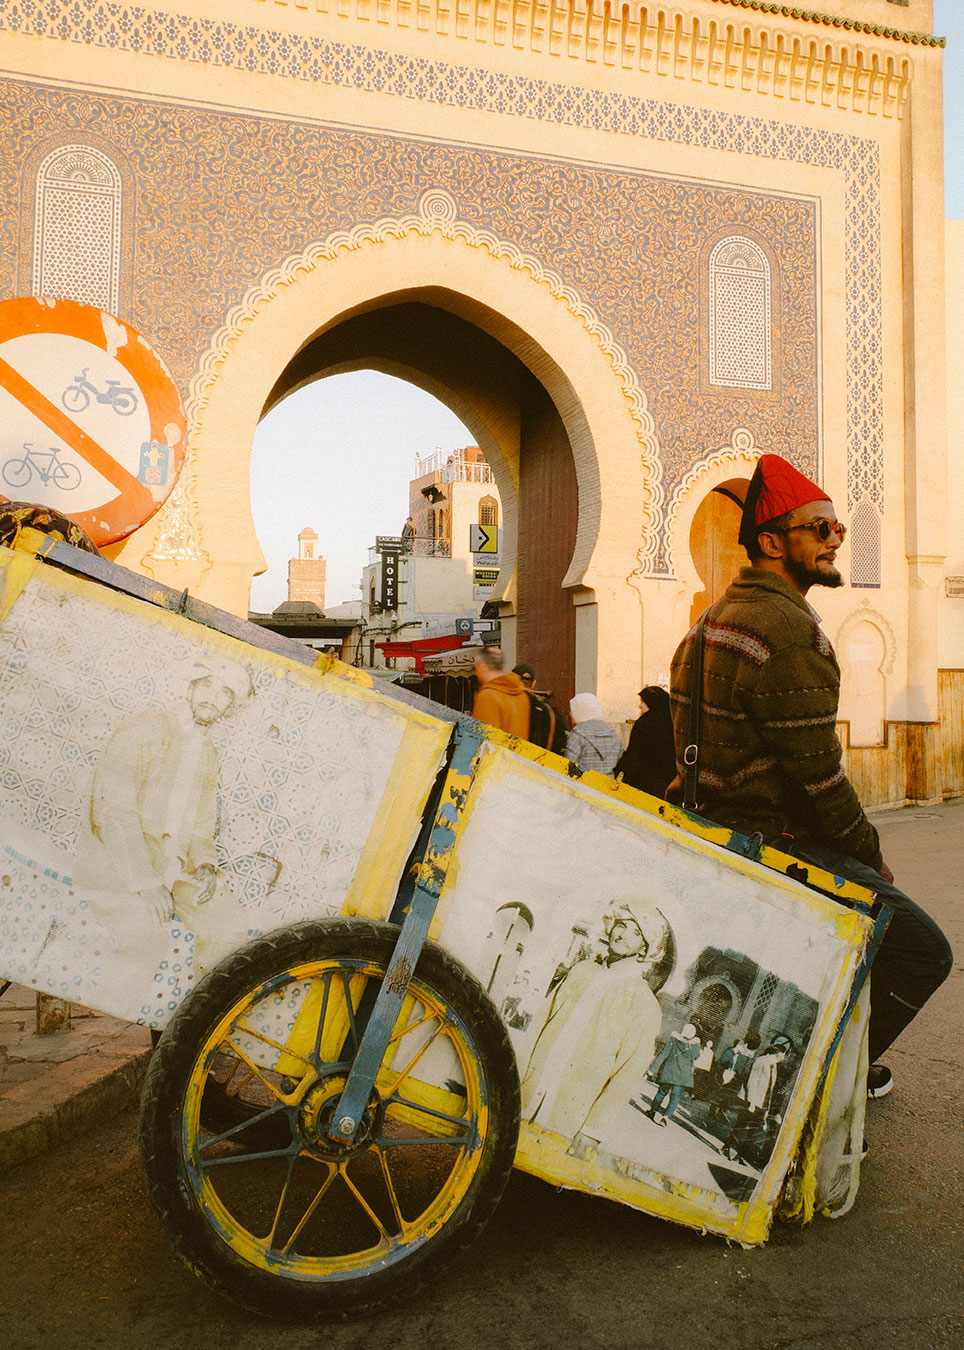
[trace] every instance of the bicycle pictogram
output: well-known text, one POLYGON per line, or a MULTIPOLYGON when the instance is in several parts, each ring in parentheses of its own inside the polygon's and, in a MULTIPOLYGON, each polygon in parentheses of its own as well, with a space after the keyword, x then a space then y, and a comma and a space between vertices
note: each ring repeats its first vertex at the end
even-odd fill
POLYGON ((60 449, 51 446, 47 451, 35 451, 31 443, 23 443, 24 455, 21 459, 8 459, 2 467, 2 477, 9 486, 19 489, 27 485, 35 474, 45 487, 49 482, 67 492, 80 486, 82 478, 80 471, 75 465, 60 460, 60 449))
POLYGON ((107 379, 107 390, 101 391, 87 379, 88 368, 84 368, 80 375, 75 376, 75 382, 64 390, 62 396, 62 404, 68 411, 81 412, 87 409, 91 402, 92 397, 97 402, 110 405, 117 414, 124 416, 132 414, 139 404, 134 389, 126 386, 121 386, 118 380, 107 379))

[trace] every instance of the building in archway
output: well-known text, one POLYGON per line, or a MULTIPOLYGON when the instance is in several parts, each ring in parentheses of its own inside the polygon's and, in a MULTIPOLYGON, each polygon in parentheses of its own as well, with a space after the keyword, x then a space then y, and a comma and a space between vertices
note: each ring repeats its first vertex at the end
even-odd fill
POLYGON ((444 400, 469 429, 494 472, 502 505, 503 552, 498 593, 504 645, 533 663, 555 688, 596 689, 611 721, 633 714, 636 689, 661 677, 697 602, 720 586, 736 496, 761 450, 778 451, 824 483, 849 523, 846 590, 821 597, 825 625, 849 674, 841 711, 851 770, 867 801, 926 799, 963 788, 960 718, 964 633, 948 568, 940 40, 931 37, 931 0, 821 0, 819 9, 755 0, 672 0, 618 5, 522 0, 181 0, 176 6, 11 0, 0 8, 4 49, 1 292, 64 295, 115 309, 161 351, 183 391, 190 418, 189 458, 174 495, 154 520, 113 551, 127 565, 244 614, 251 577, 264 565, 249 513, 248 462, 257 420, 289 392, 326 375, 365 366, 405 377, 444 400))
POLYGON ((298 534, 298 556, 288 560, 288 597, 270 613, 248 612, 248 621, 321 651, 329 652, 348 662, 357 662, 363 624, 359 602, 336 606, 334 614, 326 615, 324 611, 326 572, 326 562, 320 551, 318 533, 310 527, 306 527, 298 534))
POLYGON ((319 550, 318 533, 307 526, 298 535, 298 556, 289 560, 288 571, 288 602, 312 602, 323 612, 325 605, 325 594, 327 565, 324 557, 319 550))
MULTIPOLYGON (((373 549, 362 575, 363 615, 362 664, 426 674, 423 657, 453 650, 494 625, 481 621, 481 611, 498 582, 501 558, 498 547, 501 505, 492 472, 478 446, 416 457, 416 473, 409 485, 409 512, 396 554, 373 549), (497 547, 491 553, 474 552, 477 530, 497 547), (391 586, 386 584, 386 569, 391 568, 391 586)), ((466 666, 471 671, 471 657, 466 657, 466 666)))

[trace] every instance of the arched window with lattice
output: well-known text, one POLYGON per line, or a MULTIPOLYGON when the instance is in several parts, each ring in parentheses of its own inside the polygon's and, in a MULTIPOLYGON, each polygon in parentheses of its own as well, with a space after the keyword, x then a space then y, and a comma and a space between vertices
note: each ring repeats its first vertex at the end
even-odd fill
POLYGON ((498 526, 498 501, 491 494, 480 498, 478 510, 478 525, 483 526, 498 526))
POLYGON ((81 143, 59 146, 41 162, 36 175, 32 288, 33 294, 76 300, 114 312, 118 310, 121 237, 122 184, 119 169, 105 152, 81 143))
POLYGON ((712 249, 708 263, 709 382, 713 385, 762 390, 772 389, 772 323, 771 270, 768 258, 758 244, 743 236, 733 236, 720 240, 712 249))
POLYGON ((865 588, 879 588, 881 584, 881 518, 876 506, 865 497, 858 502, 852 514, 849 538, 851 562, 851 586, 865 588))

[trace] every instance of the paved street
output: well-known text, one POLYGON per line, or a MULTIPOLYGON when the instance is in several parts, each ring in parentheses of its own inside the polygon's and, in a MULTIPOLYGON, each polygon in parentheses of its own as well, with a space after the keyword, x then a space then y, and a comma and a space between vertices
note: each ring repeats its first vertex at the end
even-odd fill
POLYGON ((950 980, 889 1057, 898 1085, 889 1099, 868 1105, 869 1154, 855 1210, 841 1221, 818 1221, 806 1229, 777 1227, 765 1249, 741 1250, 601 1200, 561 1192, 516 1172, 496 1217, 467 1258, 414 1306, 403 1306, 375 1320, 312 1329, 263 1323, 214 1296, 172 1255, 144 1201, 136 1150, 136 1116, 128 1110, 102 1127, 0 1177, 0 1212, 5 1217, 0 1269, 0 1338, 6 1349, 120 1347, 125 1350, 320 1345, 340 1350, 381 1342, 398 1347, 513 1347, 648 1347, 695 1350, 831 1347, 835 1350, 960 1346, 964 1341, 964 1151, 962 1147, 964 1012, 964 883, 960 867, 964 802, 878 815, 886 856, 902 886, 940 917, 959 957, 950 980))

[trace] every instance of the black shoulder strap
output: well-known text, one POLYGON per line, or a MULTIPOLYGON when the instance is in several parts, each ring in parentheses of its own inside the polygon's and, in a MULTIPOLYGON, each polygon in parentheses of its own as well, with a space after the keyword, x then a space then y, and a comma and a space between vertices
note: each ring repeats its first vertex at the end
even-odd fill
POLYGON ((700 805, 698 798, 699 759, 699 734, 702 702, 705 635, 705 625, 711 606, 704 611, 697 623, 691 651, 691 661, 687 742, 683 755, 684 772, 682 805, 684 809, 695 813, 699 813, 700 805))

